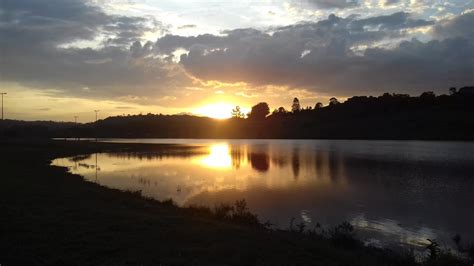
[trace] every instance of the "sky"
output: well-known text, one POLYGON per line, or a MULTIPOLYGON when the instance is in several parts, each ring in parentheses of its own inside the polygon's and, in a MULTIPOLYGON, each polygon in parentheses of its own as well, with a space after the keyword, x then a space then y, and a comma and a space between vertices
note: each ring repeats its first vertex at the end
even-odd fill
POLYGON ((433 1, 429 0, 289 0, 283 1, 263 0, 259 1, 123 0, 0 0, 0 92, 6 92, 4 99, 5 119, 73 121, 76 115, 79 122, 89 122, 95 119, 94 110, 100 110, 99 118, 115 115, 146 113, 178 114, 185 113, 221 118, 228 117, 232 108, 238 104, 245 113, 258 102, 267 102, 272 110, 281 106, 289 109, 294 97, 299 97, 302 106, 314 106, 318 101, 327 104, 329 98, 336 97, 341 100, 357 95, 380 95, 385 92, 418 95, 425 91, 433 91, 438 94, 447 93, 448 88, 474 85, 474 0, 433 1))

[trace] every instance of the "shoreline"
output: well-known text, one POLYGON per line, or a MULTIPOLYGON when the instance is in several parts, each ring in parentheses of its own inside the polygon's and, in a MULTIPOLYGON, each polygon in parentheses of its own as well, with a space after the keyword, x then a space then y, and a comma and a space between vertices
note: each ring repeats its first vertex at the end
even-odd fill
POLYGON ((306 237, 306 235, 278 230, 273 231, 217 219, 206 211, 202 214, 177 207, 172 204, 145 198, 137 194, 108 188, 89 182, 85 182, 81 176, 69 173, 65 167, 50 166, 51 159, 95 152, 120 151, 164 151, 163 147, 177 151, 188 148, 171 144, 143 144, 52 141, 48 140, 1 140, 0 144, 4 152, 0 155, 3 172, 0 189, 3 196, 0 206, 4 215, 0 219, 2 234, 0 263, 10 264, 115 264, 151 264, 174 265, 180 264, 233 265, 251 264, 278 265, 298 264, 339 265, 416 265, 412 257, 381 249, 361 246, 344 247, 327 239, 306 237))

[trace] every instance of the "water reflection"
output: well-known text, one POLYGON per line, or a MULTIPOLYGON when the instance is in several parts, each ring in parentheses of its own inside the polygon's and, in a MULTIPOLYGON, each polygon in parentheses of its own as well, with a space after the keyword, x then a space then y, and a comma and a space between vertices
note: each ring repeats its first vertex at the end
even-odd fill
POLYGON ((253 212, 257 213, 263 221, 268 220, 282 228, 287 228, 293 216, 298 222, 305 222, 310 229, 318 223, 328 226, 348 220, 356 227, 367 242, 380 245, 394 241, 417 245, 425 244, 426 238, 439 240, 448 245, 452 236, 457 233, 468 239, 474 239, 474 212, 472 206, 474 199, 474 145, 465 145, 432 143, 432 147, 423 142, 383 142, 376 145, 372 142, 326 142, 310 141, 304 142, 266 141, 265 143, 225 142, 193 146, 185 151, 173 148, 143 153, 106 153, 71 157, 54 160, 53 164, 70 167, 71 171, 82 175, 88 180, 110 187, 128 190, 141 190, 144 195, 161 199, 173 198, 179 205, 196 204, 212 206, 219 203, 245 198, 253 212), (445 152, 445 157, 438 157, 440 148, 445 152))
POLYGON ((231 158, 231 153, 227 144, 214 144, 216 145, 211 145, 209 148, 209 155, 208 155, 197 161, 200 163, 204 166, 214 168, 229 168, 233 166, 231 165, 234 165, 235 158, 232 156, 231 158))

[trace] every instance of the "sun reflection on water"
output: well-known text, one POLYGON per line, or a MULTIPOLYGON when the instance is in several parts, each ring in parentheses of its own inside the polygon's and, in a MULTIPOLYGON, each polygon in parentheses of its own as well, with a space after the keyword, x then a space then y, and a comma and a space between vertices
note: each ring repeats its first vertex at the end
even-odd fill
POLYGON ((216 144, 209 147, 209 154, 196 160, 198 164, 209 168, 226 169, 230 169, 232 166, 232 160, 230 152, 229 144, 216 144))
POLYGON ((227 143, 223 139, 211 144, 187 146, 185 151, 180 147, 172 147, 154 152, 134 152, 102 153, 55 159, 52 164, 69 167, 71 172, 82 175, 87 180, 108 187, 130 191, 141 191, 142 195, 162 200, 171 198, 179 205, 203 205, 211 207, 220 203, 246 199, 253 212, 285 229, 293 217, 312 228, 318 223, 327 228, 347 220, 355 227, 360 237, 365 243, 382 247, 389 243, 408 245, 417 248, 424 248, 427 244, 427 238, 450 242, 453 233, 461 228, 468 228, 461 234, 472 235, 469 225, 473 218, 467 214, 467 223, 460 219, 448 220, 444 218, 457 215, 458 211, 468 209, 470 201, 464 199, 472 199, 472 184, 468 182, 465 190, 451 190, 460 186, 456 180, 465 180, 469 173, 461 174, 454 167, 441 169, 451 176, 449 183, 434 183, 415 190, 409 184, 425 184, 424 180, 437 172, 436 164, 429 163, 421 164, 421 170, 399 160, 374 160, 345 153, 346 146, 333 150, 335 146, 326 147, 314 146, 319 143, 307 142, 303 144, 287 142, 283 143, 263 144, 249 142, 227 143), (460 195, 456 201, 434 200, 440 191, 460 195), (442 210, 448 214, 439 212, 440 206, 448 206, 442 210), (431 223, 438 220, 444 223, 431 223))

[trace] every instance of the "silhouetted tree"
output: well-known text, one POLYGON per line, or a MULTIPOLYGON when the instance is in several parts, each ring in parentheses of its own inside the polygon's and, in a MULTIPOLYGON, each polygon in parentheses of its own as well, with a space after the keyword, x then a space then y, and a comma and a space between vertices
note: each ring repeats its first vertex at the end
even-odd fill
POLYGON ((436 99, 436 95, 431 91, 427 91, 422 93, 419 98, 420 102, 421 103, 425 104, 429 104, 433 103, 436 99))
MULTIPOLYGON (((22 137, 26 136, 45 137, 103 137, 168 138, 172 137, 179 138, 354 138, 377 139, 385 138, 392 139, 472 140, 474 135, 474 123, 472 117, 474 113, 474 86, 458 88, 456 94, 452 96, 443 95, 437 96, 429 91, 417 97, 401 94, 388 93, 377 97, 371 96, 354 96, 339 104, 336 98, 331 99, 331 105, 337 104, 336 108, 329 107, 316 111, 303 110, 297 113, 290 113, 281 106, 266 120, 255 120, 231 119, 227 121, 219 121, 209 118, 183 114, 179 115, 148 114, 144 115, 126 115, 106 118, 95 123, 78 124, 74 123, 60 123, 44 121, 30 122, 10 120, 0 121, 0 137, 22 137), (372 128, 372 124, 377 124, 377 131, 372 128)), ((264 119, 269 112, 268 104, 262 103, 253 107, 250 118, 255 119, 264 119)))
POLYGON ((452 95, 453 95, 457 93, 457 89, 455 87, 451 87, 449 90, 449 94, 452 95))
POLYGON ((295 97, 293 101, 291 109, 293 113, 299 112, 301 109, 301 108, 298 98, 295 97))
POLYGON ((339 102, 337 98, 333 97, 331 98, 330 98, 329 102, 329 106, 333 106, 339 104, 339 102))
POLYGON ((272 115, 279 116, 285 115, 287 112, 284 107, 279 107, 279 108, 274 110, 272 113, 272 115))
POLYGON ((248 118, 251 119, 264 119, 270 112, 270 110, 268 104, 264 102, 262 102, 252 107, 251 112, 248 114, 248 118))
POLYGON ((315 109, 319 109, 323 107, 323 104, 320 102, 318 102, 317 104, 316 102, 315 109))
POLYGON ((432 91, 426 91, 428 92, 423 92, 420 96, 420 98, 435 98, 436 96, 434 92, 432 91))
POLYGON ((231 114, 233 118, 244 118, 245 115, 241 112, 241 110, 239 106, 236 106, 235 109, 232 110, 231 114))
POLYGON ((471 98, 474 94, 474 86, 470 86, 472 87, 463 87, 459 89, 458 94, 465 96, 470 96, 471 98))

